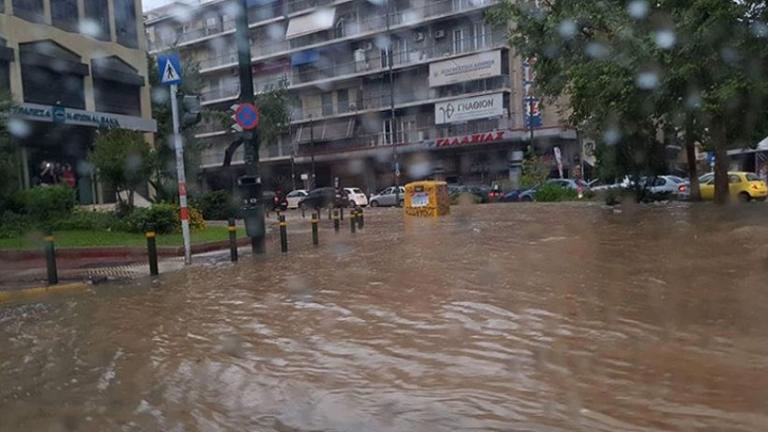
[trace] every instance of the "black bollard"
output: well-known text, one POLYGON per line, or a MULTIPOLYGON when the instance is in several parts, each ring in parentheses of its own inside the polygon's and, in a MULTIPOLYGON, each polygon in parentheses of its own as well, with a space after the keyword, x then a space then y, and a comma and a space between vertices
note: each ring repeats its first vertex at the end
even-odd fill
POLYGON ((147 240, 147 247, 150 275, 155 276, 159 275, 158 265, 158 261, 156 243, 156 233, 153 228, 149 227, 145 233, 145 236, 147 240))
POLYGON ((232 262, 238 262, 238 252, 236 234, 236 223, 234 218, 230 218, 228 221, 229 243, 230 247, 230 257, 232 262))
POLYGON ((332 216, 332 209, 330 206, 328 209, 328 220, 331 220, 332 216))
POLYGON ((359 208, 357 214, 358 225, 358 229, 363 229, 364 227, 364 213, 362 208, 359 208))
POLYGON ((353 210, 350 215, 349 221, 350 223, 350 232, 354 234, 356 231, 356 220, 354 210, 353 210))
POLYGON ((340 210, 340 219, 343 223, 344 219, 344 207, 341 207, 340 210))
POLYGON ((340 224, 338 210, 334 210, 333 213, 333 219, 334 231, 338 233, 340 228, 340 224))
POLYGON ((305 209, 302 205, 301 210, 301 214, 302 218, 305 218, 305 209))
POLYGON ((55 251, 54 239, 53 235, 49 232, 45 237, 46 244, 45 248, 45 252, 47 265, 47 276, 49 285, 54 285, 58 283, 58 277, 56 260, 55 251))
POLYGON ((318 216, 317 214, 313 212, 311 216, 312 234, 312 238, 313 244, 314 246, 318 246, 319 242, 318 235, 318 216))
POLYGON ((287 224, 284 215, 280 215, 279 219, 280 234, 281 250, 284 254, 288 252, 287 229, 287 224))

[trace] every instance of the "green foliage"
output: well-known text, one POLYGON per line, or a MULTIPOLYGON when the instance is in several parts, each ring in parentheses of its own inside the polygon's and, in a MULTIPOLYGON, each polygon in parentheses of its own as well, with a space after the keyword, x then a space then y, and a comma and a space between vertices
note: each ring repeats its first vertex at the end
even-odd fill
POLYGON ((565 188, 556 184, 550 183, 546 183, 537 188, 535 195, 535 200, 541 202, 555 202, 572 200, 576 200, 578 197, 576 191, 570 188, 565 188))
POLYGON ((161 203, 157 203, 148 208, 135 208, 123 221, 118 230, 129 232, 144 232, 153 228, 155 232, 162 234, 170 233, 180 229, 180 223, 178 209, 174 204, 161 203))
MULTIPOLYGON (((171 106, 168 86, 160 84, 155 56, 148 55, 149 79, 152 97, 152 116, 157 122, 157 129, 152 156, 151 174, 149 180, 156 192, 156 201, 161 202, 177 200, 178 194, 176 174, 175 152, 173 143, 171 106)), ((184 145, 184 158, 187 178, 195 178, 199 170, 199 163, 202 144, 195 136, 195 127, 181 129, 182 140, 184 145)), ((199 94, 203 87, 203 80, 199 72, 200 64, 193 61, 185 61, 183 68, 184 79, 178 90, 179 94, 185 94, 190 95, 199 94)), ((204 122, 214 118, 221 122, 221 117, 219 112, 204 109, 202 113, 204 122)), ((194 181, 187 185, 191 192, 194 188, 194 181)))
POLYGON ((549 175, 550 171, 550 165, 539 157, 532 153, 528 153, 523 162, 522 169, 522 173, 520 181, 520 186, 524 188, 528 188, 536 186, 543 183, 549 175))
MULTIPOLYGON (((601 176, 654 175, 666 170, 664 145, 671 137, 686 136, 689 143, 699 140, 707 147, 717 149, 723 157, 728 146, 747 147, 768 134, 768 84, 763 76, 768 64, 765 24, 768 14, 764 1, 680 0, 659 0, 648 3, 648 14, 631 16, 626 1, 601 0, 513 1, 506 0, 492 10, 486 18, 495 23, 514 22, 510 41, 523 58, 535 58, 536 90, 548 98, 568 97, 571 109, 570 124, 600 139, 613 150, 604 149, 601 155, 601 176)), ((717 191, 727 196, 727 183, 717 191)), ((728 167, 723 164, 721 178, 728 167)))
POLYGON ((88 159, 96 168, 100 176, 116 190, 128 192, 128 201, 124 202, 118 193, 118 203, 129 208, 133 208, 133 196, 137 188, 147 182, 153 165, 151 153, 149 144, 145 141, 141 133, 124 129, 103 129, 97 132, 93 150, 89 154, 88 159))
POLYGON ((288 92, 282 85, 278 88, 259 94, 257 98, 256 103, 260 113, 260 119, 258 131, 262 147, 276 144, 277 139, 288 127, 291 121, 290 110, 291 100, 288 92))
POLYGON ((8 118, 12 104, 10 97, 6 92, 0 92, 0 214, 8 207, 8 202, 15 191, 19 189, 18 178, 18 168, 20 164, 16 145, 13 142, 7 129, 8 118))
POLYGON ((32 228, 32 227, 27 216, 9 211, 6 211, 1 214, 2 220, 0 220, 0 239, 14 238, 22 235, 32 228))
POLYGON ((105 212, 89 211, 80 209, 76 209, 73 213, 66 217, 53 222, 51 227, 54 231, 65 230, 111 230, 119 224, 119 219, 113 212, 105 212))
POLYGON ((35 187, 30 189, 19 191, 14 198, 22 213, 27 217, 29 221, 39 226, 49 226, 58 220, 66 218, 70 216, 76 204, 76 198, 74 190, 64 185, 58 185, 54 186, 45 186, 35 187))
POLYGON ((237 206, 231 195, 225 191, 213 191, 202 194, 193 200, 193 204, 201 213, 205 220, 225 220, 231 217, 234 217, 237 211, 237 206))

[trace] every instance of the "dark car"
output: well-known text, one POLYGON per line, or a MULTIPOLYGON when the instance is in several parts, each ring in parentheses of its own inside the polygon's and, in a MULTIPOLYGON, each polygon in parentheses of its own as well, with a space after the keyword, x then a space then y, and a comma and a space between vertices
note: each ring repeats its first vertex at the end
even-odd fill
POLYGON ((487 203, 490 201, 489 194, 491 189, 485 186, 473 185, 448 185, 449 196, 453 199, 460 194, 471 194, 477 197, 477 202, 482 203, 487 203))
POLYGON ((512 202, 531 201, 535 201, 535 196, 536 188, 530 188, 528 189, 520 189, 511 191, 504 194, 502 196, 499 200, 501 202, 512 202))
POLYGON ((333 187, 322 187, 310 191, 298 204, 300 208, 307 209, 315 209, 335 207, 343 207, 346 203, 342 194, 338 193, 333 187))

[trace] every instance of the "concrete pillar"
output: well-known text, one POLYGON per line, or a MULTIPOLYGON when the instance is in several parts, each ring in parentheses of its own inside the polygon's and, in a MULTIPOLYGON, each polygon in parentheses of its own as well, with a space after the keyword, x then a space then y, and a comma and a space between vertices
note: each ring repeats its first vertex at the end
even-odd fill
POLYGON ((508 158, 507 163, 509 171, 509 176, 510 186, 512 190, 520 188, 520 181, 522 173, 522 163, 524 158, 524 154, 522 150, 510 150, 508 154, 508 158))

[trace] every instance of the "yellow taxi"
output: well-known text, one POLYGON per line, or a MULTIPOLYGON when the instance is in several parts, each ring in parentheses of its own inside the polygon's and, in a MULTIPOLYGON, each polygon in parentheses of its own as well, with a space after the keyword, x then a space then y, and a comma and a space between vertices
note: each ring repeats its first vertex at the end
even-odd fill
MULTIPOLYGON (((732 198, 744 201, 758 200, 763 201, 768 197, 768 188, 765 182, 760 177, 753 173, 747 172, 728 172, 729 182, 729 191, 732 198)), ((700 177, 700 192, 702 200, 710 200, 714 199, 715 190, 714 177, 713 172, 700 177)))

